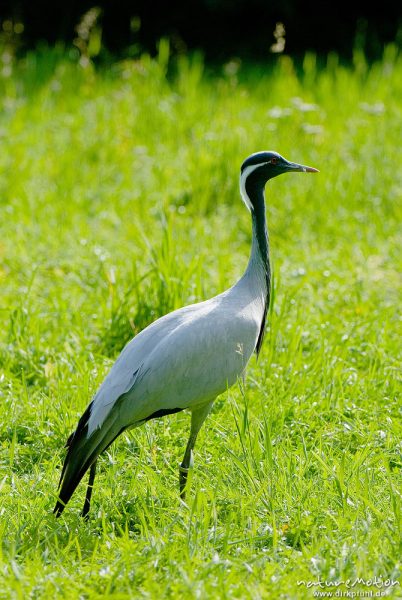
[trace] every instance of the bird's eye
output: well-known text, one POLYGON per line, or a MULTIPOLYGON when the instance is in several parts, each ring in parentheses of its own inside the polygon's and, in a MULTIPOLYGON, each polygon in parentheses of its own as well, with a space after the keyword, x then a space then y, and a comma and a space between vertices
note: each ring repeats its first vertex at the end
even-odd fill
POLYGON ((272 162, 270 163, 274 165, 278 164, 278 158, 276 157, 272 157, 270 162, 272 162))

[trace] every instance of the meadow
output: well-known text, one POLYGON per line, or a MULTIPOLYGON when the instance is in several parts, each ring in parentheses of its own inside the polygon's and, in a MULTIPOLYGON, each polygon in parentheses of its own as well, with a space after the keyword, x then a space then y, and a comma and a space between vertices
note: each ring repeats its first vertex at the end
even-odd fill
POLYGON ((268 66, 231 63, 209 70, 198 55, 170 60, 168 45, 161 42, 158 57, 119 62, 106 69, 82 65, 61 50, 38 49, 24 59, 3 61, 0 89, 0 598, 239 598, 313 598, 316 592, 354 591, 402 597, 401 490, 401 213, 402 60, 395 46, 385 48, 383 59, 369 66, 357 49, 352 64, 344 65, 333 54, 321 65, 312 53, 297 64, 284 55, 268 66), (79 518, 86 485, 81 485, 58 521, 53 515, 65 441, 125 342, 157 317, 177 307, 211 297, 233 284, 246 268, 251 238, 250 216, 240 199, 238 181, 240 164, 252 151, 274 149, 290 160, 319 168, 319 175, 284 175, 267 184, 266 197, 274 281, 265 341, 259 360, 251 359, 245 382, 219 397, 198 438, 190 490, 185 504, 178 497, 178 468, 187 440, 190 416, 184 413, 156 420, 120 438, 101 459, 88 523, 79 518))

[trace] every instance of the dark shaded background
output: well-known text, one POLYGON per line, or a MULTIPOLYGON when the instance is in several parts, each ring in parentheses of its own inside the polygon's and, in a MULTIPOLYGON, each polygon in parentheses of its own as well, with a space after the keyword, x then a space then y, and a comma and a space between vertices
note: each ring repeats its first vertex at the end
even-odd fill
POLYGON ((10 20, 23 24, 24 28, 19 37, 20 52, 33 47, 42 41, 53 44, 59 40, 71 45, 77 34, 75 28, 85 12, 95 6, 103 9, 97 23, 102 32, 102 46, 104 50, 119 56, 131 56, 141 50, 155 51, 157 41, 162 37, 169 37, 174 51, 179 52, 196 49, 203 49, 207 59, 220 60, 235 56, 258 59, 265 57, 274 41, 273 32, 276 22, 283 22, 286 29, 286 52, 296 54, 311 50, 321 53, 335 51, 346 58, 350 57, 356 44, 365 50, 369 58, 380 56, 385 43, 395 41, 401 29, 401 3, 394 0, 383 0, 379 3, 341 0, 189 0, 185 2, 177 0, 101 1, 75 0, 60 3, 55 0, 0 0, 0 21, 10 20))

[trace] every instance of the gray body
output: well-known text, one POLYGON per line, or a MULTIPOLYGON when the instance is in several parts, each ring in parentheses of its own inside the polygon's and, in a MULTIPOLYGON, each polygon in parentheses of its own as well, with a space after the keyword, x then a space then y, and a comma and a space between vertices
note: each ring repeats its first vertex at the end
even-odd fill
MULTIPOLYGON (((249 268, 237 284, 223 293, 209 300, 179 309, 159 319, 137 335, 125 347, 95 396, 88 424, 89 435, 102 426, 120 397, 116 427, 132 427, 142 422, 155 412, 172 409, 191 409, 210 402, 234 384, 242 374, 256 346, 262 322, 267 292, 262 264, 260 268, 249 268)), ((252 257, 250 266, 254 266, 254 260, 258 261, 258 257, 252 257)))

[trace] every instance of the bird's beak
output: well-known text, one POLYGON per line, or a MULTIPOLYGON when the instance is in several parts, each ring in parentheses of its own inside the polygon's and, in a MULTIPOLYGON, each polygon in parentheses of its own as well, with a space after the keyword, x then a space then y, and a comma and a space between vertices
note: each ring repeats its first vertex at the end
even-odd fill
POLYGON ((290 162, 289 161, 288 166, 289 171, 302 172, 313 172, 311 173, 319 172, 319 170, 313 167, 301 165, 296 163, 292 163, 290 162))

